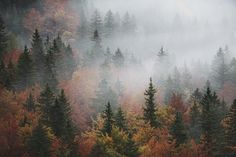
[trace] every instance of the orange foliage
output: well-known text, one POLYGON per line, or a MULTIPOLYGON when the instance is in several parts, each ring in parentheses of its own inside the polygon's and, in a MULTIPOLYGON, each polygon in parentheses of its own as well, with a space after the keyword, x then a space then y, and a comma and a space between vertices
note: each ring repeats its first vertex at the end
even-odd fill
POLYGON ((223 87, 218 93, 219 97, 223 99, 224 97, 224 99, 227 103, 232 104, 234 99, 236 98, 236 85, 231 82, 227 81, 229 82, 226 82, 223 86, 223 87))
POLYGON ((172 107, 177 111, 182 113, 186 112, 188 108, 187 107, 184 103, 181 95, 179 94, 173 93, 170 101, 170 106, 172 107))

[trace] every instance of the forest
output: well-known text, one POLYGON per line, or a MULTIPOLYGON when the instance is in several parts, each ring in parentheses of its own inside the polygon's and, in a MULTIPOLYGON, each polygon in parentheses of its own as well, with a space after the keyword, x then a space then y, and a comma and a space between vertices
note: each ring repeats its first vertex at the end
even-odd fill
POLYGON ((236 157, 236 20, 236 1, 206 0, 164 0, 122 0, 118 1, 112 0, 0 0, 0 157, 185 157, 236 157))

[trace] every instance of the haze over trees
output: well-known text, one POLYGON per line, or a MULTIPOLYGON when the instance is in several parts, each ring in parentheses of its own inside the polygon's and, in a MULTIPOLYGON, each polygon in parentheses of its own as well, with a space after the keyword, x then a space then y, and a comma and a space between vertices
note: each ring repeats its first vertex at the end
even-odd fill
POLYGON ((157 0, 138 1, 76 0, 1 0, 0 5, 0 156, 13 157, 183 157, 232 157, 236 156, 236 80, 235 29, 235 3, 230 1, 225 2, 218 0, 211 2, 201 0, 197 2, 190 0, 174 2, 170 0, 163 1, 157 0), (196 12, 200 7, 203 12, 196 12), (220 5, 222 11, 217 10, 220 5))

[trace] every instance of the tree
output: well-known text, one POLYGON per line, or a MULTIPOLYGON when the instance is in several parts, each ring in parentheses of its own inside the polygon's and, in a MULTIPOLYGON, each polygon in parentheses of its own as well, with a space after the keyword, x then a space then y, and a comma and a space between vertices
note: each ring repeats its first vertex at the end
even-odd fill
POLYGON ((30 112, 34 112, 36 108, 36 106, 32 93, 30 93, 25 103, 23 104, 26 110, 30 112))
POLYGON ((51 142, 47 134, 45 127, 40 123, 39 123, 33 131, 31 136, 28 141, 27 146, 29 150, 29 152, 32 156, 41 157, 50 157, 50 150, 51 142))
POLYGON ((42 39, 41 38, 37 29, 36 29, 33 35, 32 44, 32 57, 34 65, 34 71, 35 81, 40 82, 38 83, 43 83, 42 80, 43 80, 42 76, 44 75, 44 71, 45 55, 43 45, 42 39))
POLYGON ((182 118, 182 113, 180 112, 176 112, 175 120, 173 124, 172 125, 171 129, 171 133, 173 137, 176 141, 176 145, 177 147, 186 142, 187 138, 187 134, 186 133, 184 124, 182 118))
POLYGON ((120 107, 119 106, 117 113, 115 115, 115 125, 119 128, 125 131, 127 130, 126 118, 125 117, 124 113, 120 107))
POLYGON ((109 37, 113 35, 115 27, 115 23, 114 16, 111 10, 109 10, 106 14, 104 20, 104 25, 105 33, 106 37, 109 37))
POLYGON ((227 152, 228 157, 229 156, 233 156, 232 157, 236 155, 236 151, 233 149, 236 145, 236 99, 235 99, 226 117, 227 121, 227 125, 225 133, 226 139, 226 144, 229 151, 230 152, 227 152))
POLYGON ((0 85, 1 83, 4 87, 7 79, 7 75, 9 75, 7 73, 6 66, 3 60, 0 60, 0 85))
POLYGON ((213 84, 216 89, 221 89, 226 81, 227 81, 228 78, 229 66, 226 59, 226 55, 222 48, 219 48, 219 49, 212 63, 212 69, 211 76, 214 82, 213 84))
POLYGON ((52 91, 48 84, 46 84, 45 88, 40 94, 40 96, 39 101, 42 114, 41 116, 41 120, 45 125, 49 126, 51 125, 51 121, 52 117, 49 115, 53 115, 51 113, 55 111, 52 111, 52 106, 54 105, 55 99, 54 93, 52 91))
POLYGON ((102 29, 102 24, 103 26, 101 16, 99 11, 96 9, 94 12, 93 16, 92 14, 90 29, 91 29, 91 33, 93 36, 93 33, 97 30, 101 35, 103 30, 102 29))
POLYGON ((64 90, 61 90, 61 92, 59 96, 55 100, 55 102, 53 106, 52 107, 51 119, 51 125, 53 132, 54 130, 55 135, 61 138, 65 141, 70 142, 73 140, 74 136, 74 129, 73 122, 71 118, 71 110, 70 105, 65 95, 64 90))
POLYGON ((208 155, 220 155, 221 152, 223 147, 222 146, 222 145, 224 141, 222 138, 223 137, 222 133, 223 133, 222 127, 220 123, 222 119, 221 120, 222 117, 218 114, 221 112, 219 106, 220 106, 220 102, 215 92, 213 94, 211 91, 210 87, 208 86, 203 96, 201 103, 202 116, 201 117, 201 128, 203 136, 202 142, 204 145, 206 152, 207 150, 208 155))
POLYGON ((166 81, 165 86, 165 91, 164 102, 165 104, 169 104, 169 102, 172 96, 174 91, 173 90, 173 80, 171 76, 170 75, 166 81))
POLYGON ((158 127, 160 125, 156 115, 157 109, 155 102, 155 96, 156 90, 152 83, 152 78, 150 78, 149 88, 147 90, 146 89, 144 94, 145 96, 145 107, 143 108, 144 114, 144 120, 148 123, 153 127, 158 127))
POLYGON ((104 125, 102 131, 105 135, 106 134, 110 135, 112 131, 112 127, 114 122, 112 109, 109 101, 108 104, 106 106, 105 111, 104 109, 103 114, 102 116, 104 120, 104 125))
POLYGON ((17 68, 18 87, 18 88, 23 89, 24 89, 31 86, 33 82, 32 83, 33 75, 33 63, 30 53, 29 55, 29 51, 27 47, 28 46, 25 46, 24 51, 20 56, 18 61, 17 68))
POLYGON ((124 64, 125 59, 120 49, 118 48, 113 57, 113 61, 116 67, 122 67, 124 64))
POLYGON ((0 15, 0 61, 3 60, 3 57, 5 53, 5 51, 7 47, 7 43, 8 39, 6 29, 2 18, 0 15))
POLYGON ((195 100, 193 103, 193 104, 190 109, 190 127, 189 125, 190 133, 191 137, 196 141, 199 142, 201 131, 201 122, 200 124, 201 117, 201 113, 199 103, 198 104, 195 100))

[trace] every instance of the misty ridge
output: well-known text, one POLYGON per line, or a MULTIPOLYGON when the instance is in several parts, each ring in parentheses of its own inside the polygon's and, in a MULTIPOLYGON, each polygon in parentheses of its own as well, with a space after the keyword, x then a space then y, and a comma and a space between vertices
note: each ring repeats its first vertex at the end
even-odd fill
POLYGON ((236 157, 236 17, 236 2, 231 0, 90 0, 1 0, 0 7, 0 156, 13 157, 180 157, 184 156, 193 157, 236 157))

